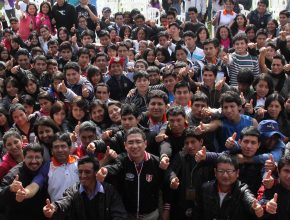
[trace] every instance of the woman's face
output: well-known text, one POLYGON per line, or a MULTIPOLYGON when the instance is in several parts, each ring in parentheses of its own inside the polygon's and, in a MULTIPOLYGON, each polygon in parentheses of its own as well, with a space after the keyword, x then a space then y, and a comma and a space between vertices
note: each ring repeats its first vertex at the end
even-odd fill
POLYGON ((111 120, 113 122, 116 124, 120 124, 121 122, 121 113, 120 115, 121 108, 115 105, 112 105, 108 107, 108 113, 111 120))
POLYGON ((245 21, 243 17, 244 16, 238 16, 237 19, 237 24, 239 27, 243 27, 245 23, 245 21))
POLYGON ((33 94, 37 92, 37 84, 31 80, 30 79, 25 87, 25 90, 28 92, 26 93, 33 94))
POLYGON ((30 41, 31 43, 31 45, 38 45, 39 42, 37 36, 33 36, 30 41))
POLYGON ((7 117, 2 113, 0 113, 0 126, 5 126, 8 122, 7 117))
POLYGON ((84 119, 85 113, 81 108, 77 106, 73 106, 72 109, 72 114, 73 118, 77 120, 78 121, 82 121, 83 117, 84 119))
POLYGON ((37 130, 38 136, 39 141, 43 143, 48 144, 50 143, 52 138, 54 134, 54 132, 52 128, 47 126, 40 125, 37 130))
POLYGON ((98 84, 101 80, 101 74, 96 74, 91 77, 91 82, 93 86, 98 84))
POLYGON ((18 92, 18 88, 14 86, 11 82, 8 82, 6 86, 6 90, 9 96, 14 97, 16 96, 18 92))
POLYGON ((248 40, 253 41, 255 38, 255 31, 254 30, 250 30, 247 32, 247 36, 248 40))
POLYGON ((163 53, 160 51, 159 50, 156 54, 156 56, 159 62, 164 62, 165 61, 165 57, 163 53))
POLYGON ((270 118, 277 119, 279 115, 282 110, 282 106, 280 104, 277 100, 275 100, 271 102, 267 109, 268 114, 272 117, 270 118))
POLYGON ((127 27, 124 31, 124 38, 129 38, 131 34, 131 30, 128 28, 127 27))
POLYGON ((15 136, 11 136, 7 138, 5 145, 5 147, 8 153, 14 158, 16 158, 22 155, 23 151, 22 153, 22 140, 18 138, 15 137, 15 136))
POLYGON ((36 9, 34 5, 30 5, 28 8, 28 11, 29 15, 35 15, 36 11, 36 9))
POLYGON ((1 60, 7 60, 9 58, 9 54, 8 51, 4 50, 1 52, 1 60))
POLYGON ((11 43, 11 45, 12 49, 17 50, 19 48, 19 44, 12 40, 11 43))
POLYGON ((139 46, 139 53, 142 54, 146 48, 146 44, 144 43, 140 43, 139 46))
POLYGON ((24 125, 28 122, 28 119, 24 111, 20 110, 16 109, 18 110, 15 110, 12 114, 12 118, 14 123, 20 127, 24 125))
POLYGON ((62 41, 66 41, 68 36, 66 32, 62 30, 60 31, 59 32, 59 39, 62 41))
POLYGON ((110 38, 111 40, 116 38, 117 34, 118 33, 114 30, 111 30, 110 34, 110 38))
POLYGON ((273 21, 269 21, 267 24, 267 30, 270 31, 275 31, 276 30, 276 26, 274 22, 273 21))
POLYGON ((43 4, 45 5, 42 5, 41 12, 44 14, 48 14, 49 10, 49 6, 47 4, 43 4))
POLYGON ((64 120, 65 120, 66 114, 64 110, 62 108, 62 110, 53 114, 53 119, 59 127, 60 126, 61 126, 64 120))
POLYGON ((156 57, 155 56, 154 52, 153 51, 149 51, 147 55, 147 62, 149 63, 153 63, 154 62, 156 57))
POLYGON ((268 83, 264 80, 260 80, 255 87, 257 95, 262 98, 266 97, 269 91, 268 83))
POLYGON ((234 5, 231 1, 226 1, 224 6, 225 8, 225 10, 229 11, 233 11, 234 5))
POLYGON ((133 51, 129 51, 128 53, 129 59, 130 60, 132 61, 135 60, 135 55, 133 51))
POLYGON ((207 38, 207 32, 204 30, 203 30, 198 34, 199 36, 199 38, 201 42, 205 41, 207 38))
POLYGON ((50 34, 49 30, 48 30, 45 28, 41 28, 40 31, 40 35, 41 35, 43 39, 47 40, 49 38, 50 34))
POLYGON ((142 40, 146 40, 146 35, 145 31, 141 29, 141 31, 140 29, 137 33, 137 39, 138 41, 142 40))
POLYGON ((222 28, 221 27, 220 32, 221 39, 225 40, 226 39, 229 37, 229 33, 227 29, 226 28, 222 28))
POLYGON ((103 121, 104 120, 105 110, 100 106, 96 106, 93 110, 92 108, 91 115, 91 119, 96 122, 98 123, 103 121))
POLYGON ((23 104, 23 105, 25 109, 26 114, 27 116, 31 115, 34 111, 34 107, 30 105, 26 104, 23 104))

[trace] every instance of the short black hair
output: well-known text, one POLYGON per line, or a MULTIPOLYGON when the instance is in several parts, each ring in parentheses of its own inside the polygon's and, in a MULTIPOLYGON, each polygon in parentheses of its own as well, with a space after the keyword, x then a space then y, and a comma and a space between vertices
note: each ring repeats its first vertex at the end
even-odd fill
POLYGON ((280 172, 283 167, 289 165, 290 165, 290 154, 288 154, 290 153, 286 154, 279 160, 278 165, 278 171, 280 172))
POLYGON ((136 81, 140 78, 145 78, 149 80, 149 75, 146 71, 140 70, 138 72, 134 73, 133 78, 134 83, 136 83, 136 81))
POLYGON ((31 151, 36 152, 40 152, 43 157, 44 151, 43 145, 42 147, 39 143, 30 143, 26 145, 24 149, 23 147, 23 153, 24 157, 26 156, 27 152, 31 151))
POLYGON ((251 85, 253 83, 254 79, 254 75, 251 69, 247 68, 242 68, 240 69, 239 70, 237 76, 237 82, 239 83, 248 84, 246 85, 251 85))
POLYGON ((123 104, 121 107, 121 117, 125 116, 132 115, 136 118, 138 118, 139 114, 139 112, 135 104, 131 103, 132 104, 123 104))
POLYGON ((233 43, 234 45, 236 41, 245 41, 246 45, 248 43, 248 39, 246 34, 244 33, 240 33, 236 34, 233 38, 233 43))
POLYGON ((166 113, 167 120, 169 117, 170 116, 176 116, 181 115, 185 118, 186 118, 186 114, 184 108, 181 106, 170 106, 166 113))
POLYGON ((168 95, 163 91, 159 90, 153 90, 149 92, 147 98, 147 103, 150 104, 148 103, 152 100, 150 99, 157 98, 163 99, 163 100, 165 104, 168 104, 169 102, 168 95))
POLYGON ((190 138, 195 138, 200 141, 201 140, 203 140, 203 135, 199 134, 196 134, 194 131, 193 127, 188 127, 190 128, 186 128, 184 132, 185 133, 184 140, 187 140, 185 139, 192 137, 190 138))
POLYGON ((218 70, 217 66, 213 64, 206 64, 203 69, 203 72, 208 71, 212 72, 216 78, 218 71, 218 70))
POLYGON ((191 100, 193 105, 194 102, 196 102, 198 101, 206 103, 208 106, 209 101, 208 97, 205 93, 201 92, 199 92, 194 94, 193 93, 192 100, 191 100))
POLYGON ((135 127, 131 128, 125 133, 124 140, 126 142, 128 138, 129 135, 134 134, 139 134, 141 135, 143 140, 146 140, 146 136, 144 132, 139 128, 138 127, 135 127))
POLYGON ((229 164, 233 166, 234 166, 235 170, 238 170, 239 169, 239 165, 236 158, 225 153, 222 153, 217 159, 216 163, 215 168, 217 168, 218 164, 223 163, 229 164))
POLYGON ((67 62, 69 63, 65 64, 63 71, 66 75, 66 71, 69 69, 72 69, 79 73, 80 71, 80 67, 78 63, 74 62, 67 62))
POLYGON ((243 105, 242 104, 241 98, 240 97, 238 93, 234 91, 226 91, 226 92, 222 94, 219 101, 222 107, 224 103, 228 103, 233 102, 237 104, 239 106, 243 105))
POLYGON ((174 94, 178 88, 182 88, 186 87, 189 91, 190 92, 191 91, 190 88, 189 83, 185 81, 181 81, 177 83, 176 84, 174 87, 174 94))
POLYGON ((100 166, 98 161, 95 157, 86 155, 86 156, 83 157, 78 160, 78 168, 81 165, 88 163, 92 163, 93 164, 93 168, 94 172, 97 172, 99 170, 100 166))
POLYGON ((243 128, 240 134, 240 138, 241 140, 246 136, 254 136, 258 138, 258 142, 261 142, 261 135, 258 129, 253 126, 249 126, 244 128, 243 128))
POLYGON ((71 139, 70 138, 70 134, 67 132, 63 133, 59 132, 54 135, 53 136, 51 140, 52 145, 53 147, 53 143, 56 141, 62 141, 67 143, 68 147, 71 147, 72 143, 71 139))

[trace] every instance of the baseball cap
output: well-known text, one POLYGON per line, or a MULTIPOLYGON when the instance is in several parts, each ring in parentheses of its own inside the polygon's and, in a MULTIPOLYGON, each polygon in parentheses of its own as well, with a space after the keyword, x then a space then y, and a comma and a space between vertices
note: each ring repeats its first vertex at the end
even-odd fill
POLYGON ((125 62, 124 58, 120 57, 112 57, 109 62, 109 68, 110 70, 110 66, 114 63, 118 63, 122 65, 123 66, 125 62))
POLYGON ((102 10, 102 12, 111 12, 111 9, 108 7, 104 7, 102 10))
POLYGON ((277 122, 273 120, 264 120, 260 122, 258 126, 258 130, 260 131, 262 137, 270 138, 271 137, 276 134, 278 134, 282 140, 283 139, 286 137, 279 131, 279 127, 277 122))

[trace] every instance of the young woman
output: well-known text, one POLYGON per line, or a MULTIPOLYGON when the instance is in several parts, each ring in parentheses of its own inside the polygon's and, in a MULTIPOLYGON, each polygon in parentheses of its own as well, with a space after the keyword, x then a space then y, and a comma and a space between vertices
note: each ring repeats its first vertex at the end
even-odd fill
POLYGON ((50 116, 54 121, 58 127, 59 127, 62 132, 69 132, 68 123, 68 121, 66 119, 66 109, 64 103, 60 101, 56 101, 51 107, 50 116))
POLYGON ((230 27, 230 31, 231 29, 232 36, 234 36, 238 33, 245 33, 246 28, 247 24, 247 19, 245 15, 241 13, 237 15, 234 20, 231 26, 230 27))
POLYGON ((46 25, 47 26, 50 33, 53 34, 54 34, 54 30, 52 25, 51 22, 52 15, 51 12, 51 6, 49 2, 45 1, 40 4, 40 10, 36 17, 36 29, 40 34, 40 28, 42 25, 46 25))
POLYGON ((196 46, 200 48, 203 48, 203 42, 208 39, 209 39, 209 35, 210 37, 208 29, 205 27, 204 26, 200 27, 197 31, 196 36, 197 34, 196 46))
POLYGON ((36 22, 37 8, 36 4, 30 2, 27 6, 26 12, 21 16, 20 20, 19 31, 19 35, 23 41, 25 41, 27 40, 30 33, 32 31, 36 29, 36 22))
POLYGON ((220 46, 221 47, 227 50, 232 47, 232 37, 230 29, 226 26, 224 25, 222 25, 218 27, 216 33, 216 38, 219 40, 220 46))

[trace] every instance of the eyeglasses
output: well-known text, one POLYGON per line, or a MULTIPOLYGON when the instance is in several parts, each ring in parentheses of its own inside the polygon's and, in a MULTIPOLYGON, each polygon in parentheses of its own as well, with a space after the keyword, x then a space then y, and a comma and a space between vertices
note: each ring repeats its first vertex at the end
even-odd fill
POLYGON ((43 160, 43 158, 39 156, 34 156, 36 157, 30 156, 26 156, 25 158, 28 160, 33 161, 34 160, 39 161, 43 160))
POLYGON ((229 175, 231 175, 237 171, 233 169, 226 170, 222 170, 218 169, 215 171, 220 175, 224 175, 226 173, 229 175))

